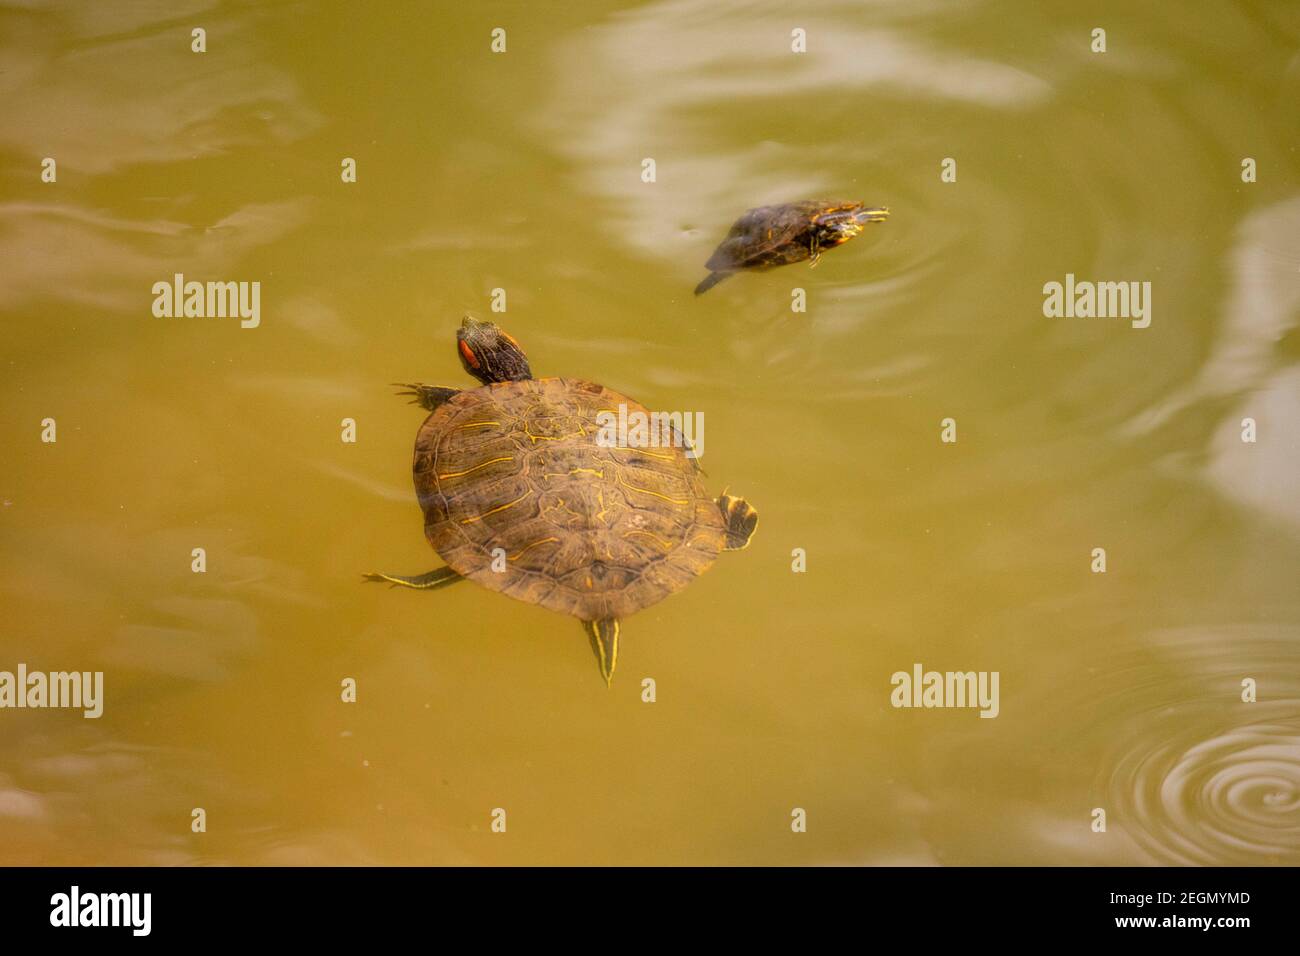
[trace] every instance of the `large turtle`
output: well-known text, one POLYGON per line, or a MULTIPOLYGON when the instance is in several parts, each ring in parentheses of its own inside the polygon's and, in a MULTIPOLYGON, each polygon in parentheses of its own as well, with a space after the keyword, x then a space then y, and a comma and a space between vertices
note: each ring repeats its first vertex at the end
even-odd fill
POLYGON ((518 342, 494 324, 466 317, 456 336, 461 365, 484 386, 466 390, 418 384, 403 386, 429 414, 417 433, 413 465, 414 485, 425 517, 425 536, 447 565, 422 575, 367 574, 365 579, 428 590, 468 578, 492 590, 577 617, 585 627, 607 686, 617 666, 619 620, 679 590, 709 567, 721 551, 746 548, 757 524, 757 513, 745 500, 725 494, 711 498, 700 483, 697 466, 674 427, 670 445, 622 448, 596 418, 599 412, 649 413, 641 404, 606 387, 577 379, 535 378, 518 342))
POLYGON ((750 209, 734 223, 726 238, 720 243, 706 264, 711 273, 694 290, 698 296, 739 270, 762 270, 811 259, 812 267, 817 264, 823 251, 841 244, 858 235, 867 223, 884 221, 890 215, 887 207, 867 208, 862 202, 813 200, 750 209))

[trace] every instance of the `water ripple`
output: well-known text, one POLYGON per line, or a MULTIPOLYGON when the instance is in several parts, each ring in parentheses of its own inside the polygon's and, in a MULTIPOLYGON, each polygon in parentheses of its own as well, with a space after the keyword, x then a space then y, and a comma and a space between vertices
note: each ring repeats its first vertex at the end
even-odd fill
POLYGON ((1273 704, 1243 705, 1265 709, 1265 717, 1225 728, 1204 739, 1201 721, 1191 720, 1181 708, 1167 712, 1169 736, 1145 734, 1142 742, 1116 765, 1110 781, 1119 824, 1154 857, 1166 863, 1206 865, 1294 864, 1300 860, 1300 699, 1273 704))

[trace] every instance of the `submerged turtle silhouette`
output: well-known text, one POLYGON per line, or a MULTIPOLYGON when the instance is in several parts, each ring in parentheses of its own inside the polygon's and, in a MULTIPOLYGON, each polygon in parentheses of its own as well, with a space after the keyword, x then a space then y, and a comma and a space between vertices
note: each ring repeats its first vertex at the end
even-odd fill
POLYGON ((465 578, 518 599, 580 618, 608 686, 617 664, 619 620, 681 589, 710 566, 721 551, 746 548, 757 526, 758 514, 745 500, 724 493, 716 499, 705 492, 694 461, 682 447, 613 447, 601 440, 597 414, 624 407, 650 415, 639 403, 604 386, 576 379, 533 378, 526 356, 516 340, 495 325, 466 317, 456 336, 462 366, 483 385, 466 390, 418 384, 403 386, 429 414, 416 435, 413 466, 414 485, 424 514, 426 537, 447 566, 413 577, 372 572, 364 578, 416 589, 434 589, 465 578))
POLYGON ((750 209, 734 223, 726 238, 720 243, 706 264, 711 273, 693 290, 700 295, 735 272, 743 270, 763 270, 807 260, 816 266, 823 251, 841 244, 858 235, 867 223, 884 221, 890 215, 886 207, 867 208, 862 202, 807 200, 800 202, 750 209))

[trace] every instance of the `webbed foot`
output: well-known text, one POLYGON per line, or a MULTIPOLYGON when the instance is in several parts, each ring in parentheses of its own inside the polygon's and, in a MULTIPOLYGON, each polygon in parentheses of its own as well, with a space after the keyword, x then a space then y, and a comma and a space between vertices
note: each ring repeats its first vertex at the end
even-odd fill
POLYGON ((437 386, 430 386, 417 383, 391 383, 395 386, 406 390, 396 393, 400 395, 412 396, 411 404, 416 404, 431 412, 458 393, 461 389, 437 386))
POLYGON ((717 500, 726 526, 725 550, 741 550, 748 546, 758 524, 758 513, 746 500, 729 495, 725 491, 717 500))

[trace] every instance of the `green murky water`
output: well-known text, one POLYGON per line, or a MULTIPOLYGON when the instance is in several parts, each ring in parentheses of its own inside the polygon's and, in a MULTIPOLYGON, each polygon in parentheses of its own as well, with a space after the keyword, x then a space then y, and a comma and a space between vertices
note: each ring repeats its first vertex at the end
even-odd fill
POLYGON ((104 716, 90 721, 69 710, 0 710, 0 861, 8 863, 1300 863, 1300 454, 1299 13, 1293 3, 1197 5, 912 2, 471 4, 192 3, 6 3, 0 16, 0 448, 0 668, 104 671, 104 716), (625 624, 618 676, 607 691, 575 621, 467 584, 428 595, 360 584, 361 571, 434 568, 409 479, 418 412, 392 396, 392 381, 466 384, 451 338, 463 312, 494 317, 524 343, 537 373, 592 378, 656 408, 705 414, 707 484, 747 496, 763 515, 753 546, 625 624), (747 207, 818 196, 889 205, 894 215, 819 264, 737 277, 697 299, 690 292, 728 224, 747 207), (891 707, 891 675, 919 664, 940 671, 998 671, 1000 713, 891 707), (261 282, 261 321, 153 317, 153 283, 187 279, 261 282), (1151 283, 1148 328, 1121 318, 1046 318, 1043 286, 1076 279, 1151 283), (491 290, 506 289, 507 312, 491 315, 491 290), (206 53, 191 52, 192 28, 206 29, 206 53), (341 182, 343 158, 356 159, 357 183, 341 182))

